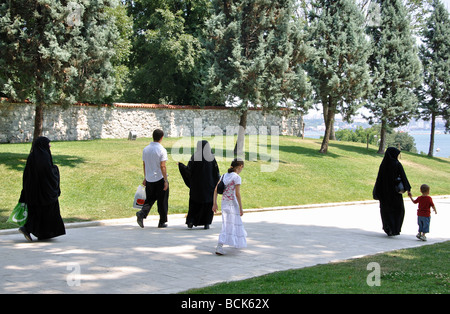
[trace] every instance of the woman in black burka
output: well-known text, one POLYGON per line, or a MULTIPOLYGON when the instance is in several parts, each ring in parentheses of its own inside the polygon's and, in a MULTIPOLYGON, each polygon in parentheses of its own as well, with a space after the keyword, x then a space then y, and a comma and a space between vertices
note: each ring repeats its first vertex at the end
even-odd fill
POLYGON ((26 224, 19 229, 28 241, 32 241, 30 233, 37 237, 40 240, 52 238, 65 234, 65 227, 60 214, 60 210, 58 198, 60 195, 60 176, 58 167, 53 164, 52 156, 50 150, 50 140, 45 137, 38 137, 34 142, 26 163, 23 175, 23 187, 19 201, 27 204, 28 210, 28 216, 26 224))
POLYGON ((181 163, 178 164, 181 175, 185 183, 190 189, 189 210, 186 219, 186 223, 189 229, 190 227, 203 225, 205 229, 209 229, 209 226, 212 222, 214 212, 211 210, 213 202, 213 196, 216 185, 220 178, 220 174, 218 166, 209 144, 206 140, 197 142, 197 150, 192 156, 187 166, 181 163))
POLYGON ((399 161, 398 158, 400 151, 393 147, 389 147, 386 151, 380 167, 373 192, 373 198, 380 201, 380 210, 383 228, 383 229, 388 236, 394 236, 400 234, 405 212, 403 198, 402 194, 396 191, 397 178, 400 177, 405 191, 410 191, 411 187, 405 173, 402 165, 399 161))

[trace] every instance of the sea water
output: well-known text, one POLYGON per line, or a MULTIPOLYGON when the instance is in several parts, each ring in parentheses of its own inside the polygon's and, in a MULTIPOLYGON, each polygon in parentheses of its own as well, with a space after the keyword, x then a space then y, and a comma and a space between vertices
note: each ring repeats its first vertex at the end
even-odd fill
MULTIPOLYGON (((434 148, 433 157, 439 157, 450 158, 450 134, 439 133, 435 134, 434 141, 434 148)), ((421 132, 419 133, 411 132, 410 135, 414 137, 416 145, 417 151, 418 153, 422 152, 428 154, 429 147, 430 143, 430 133, 421 132)))
MULTIPOLYGON (((450 134, 440 133, 436 133, 434 140, 434 148, 433 157, 439 157, 450 158, 450 134)), ((418 153, 424 153, 426 156, 428 153, 430 141, 430 133, 426 131, 422 131, 420 132, 414 132, 408 133, 413 137, 415 141, 416 147, 418 153)), ((323 136, 323 132, 319 133, 320 132, 309 131, 311 132, 305 131, 305 137, 312 138, 319 138, 323 136)))

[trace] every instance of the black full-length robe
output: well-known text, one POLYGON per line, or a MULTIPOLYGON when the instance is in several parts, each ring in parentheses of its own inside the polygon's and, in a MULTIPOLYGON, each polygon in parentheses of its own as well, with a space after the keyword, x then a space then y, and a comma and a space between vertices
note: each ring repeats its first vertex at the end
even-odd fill
POLYGON ((410 191, 411 187, 402 165, 398 160, 398 158, 400 151, 393 147, 389 147, 386 151, 382 162, 380 166, 373 193, 375 198, 379 200, 380 204, 380 211, 383 229, 387 235, 391 236, 400 234, 403 222, 405 212, 403 199, 403 195, 398 193, 395 189, 396 180, 399 176, 404 184, 405 191, 410 191))
POLYGON ((52 157, 49 146, 50 140, 45 137, 39 137, 33 144, 32 148, 27 160, 23 175, 23 187, 19 201, 27 204, 28 208, 28 216, 26 224, 24 226, 27 232, 31 233, 39 239, 47 239, 66 234, 63 221, 61 217, 58 197, 60 196, 60 176, 58 167, 53 164, 52 157))
POLYGON ((214 156, 211 151, 210 144, 204 140, 197 143, 197 150, 192 156, 187 166, 179 162, 179 171, 185 183, 190 189, 189 210, 186 219, 186 224, 196 226, 211 224, 213 219, 213 210, 212 212, 213 196, 215 187, 220 178, 219 168, 214 156))

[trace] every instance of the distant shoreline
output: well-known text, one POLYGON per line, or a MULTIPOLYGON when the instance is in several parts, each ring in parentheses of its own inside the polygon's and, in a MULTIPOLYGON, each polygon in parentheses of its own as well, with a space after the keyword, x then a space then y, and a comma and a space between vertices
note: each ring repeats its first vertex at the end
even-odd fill
MULTIPOLYGON (((441 131, 435 133, 435 137, 434 150, 433 156, 436 157, 450 158, 450 134, 446 134, 441 131), (440 151, 436 151, 437 148, 440 151)), ((426 130, 419 130, 421 131, 406 132, 414 138, 418 155, 421 153, 428 154, 430 133, 426 130)), ((319 139, 324 136, 324 132, 315 131, 311 131, 305 130, 305 138, 319 139)))

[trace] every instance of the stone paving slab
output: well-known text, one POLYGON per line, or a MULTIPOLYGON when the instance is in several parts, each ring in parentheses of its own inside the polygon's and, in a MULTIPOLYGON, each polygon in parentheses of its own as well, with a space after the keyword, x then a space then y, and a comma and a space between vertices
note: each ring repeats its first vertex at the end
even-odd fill
POLYGON ((169 215, 169 228, 158 229, 156 217, 145 220, 145 228, 141 229, 133 218, 113 221, 109 224, 104 222, 97 225, 74 228, 74 224, 68 225, 67 235, 51 240, 28 243, 21 234, 10 230, 0 233, 0 293, 65 293, 69 294, 106 293, 116 294, 139 293, 163 294, 180 292, 191 288, 202 287, 225 281, 239 280, 282 270, 304 267, 404 248, 411 248, 450 240, 450 230, 448 226, 450 215, 450 197, 435 197, 435 203, 438 211, 437 215, 432 214, 430 232, 427 243, 416 239, 417 228, 416 205, 405 198, 406 214, 401 236, 388 237, 382 232, 378 202, 361 202, 345 204, 333 204, 302 208, 289 207, 285 210, 249 211, 244 214, 243 221, 248 234, 248 247, 240 250, 225 246, 226 256, 216 256, 214 252, 221 226, 221 217, 216 215, 210 229, 197 228, 187 229, 183 215, 169 215))

